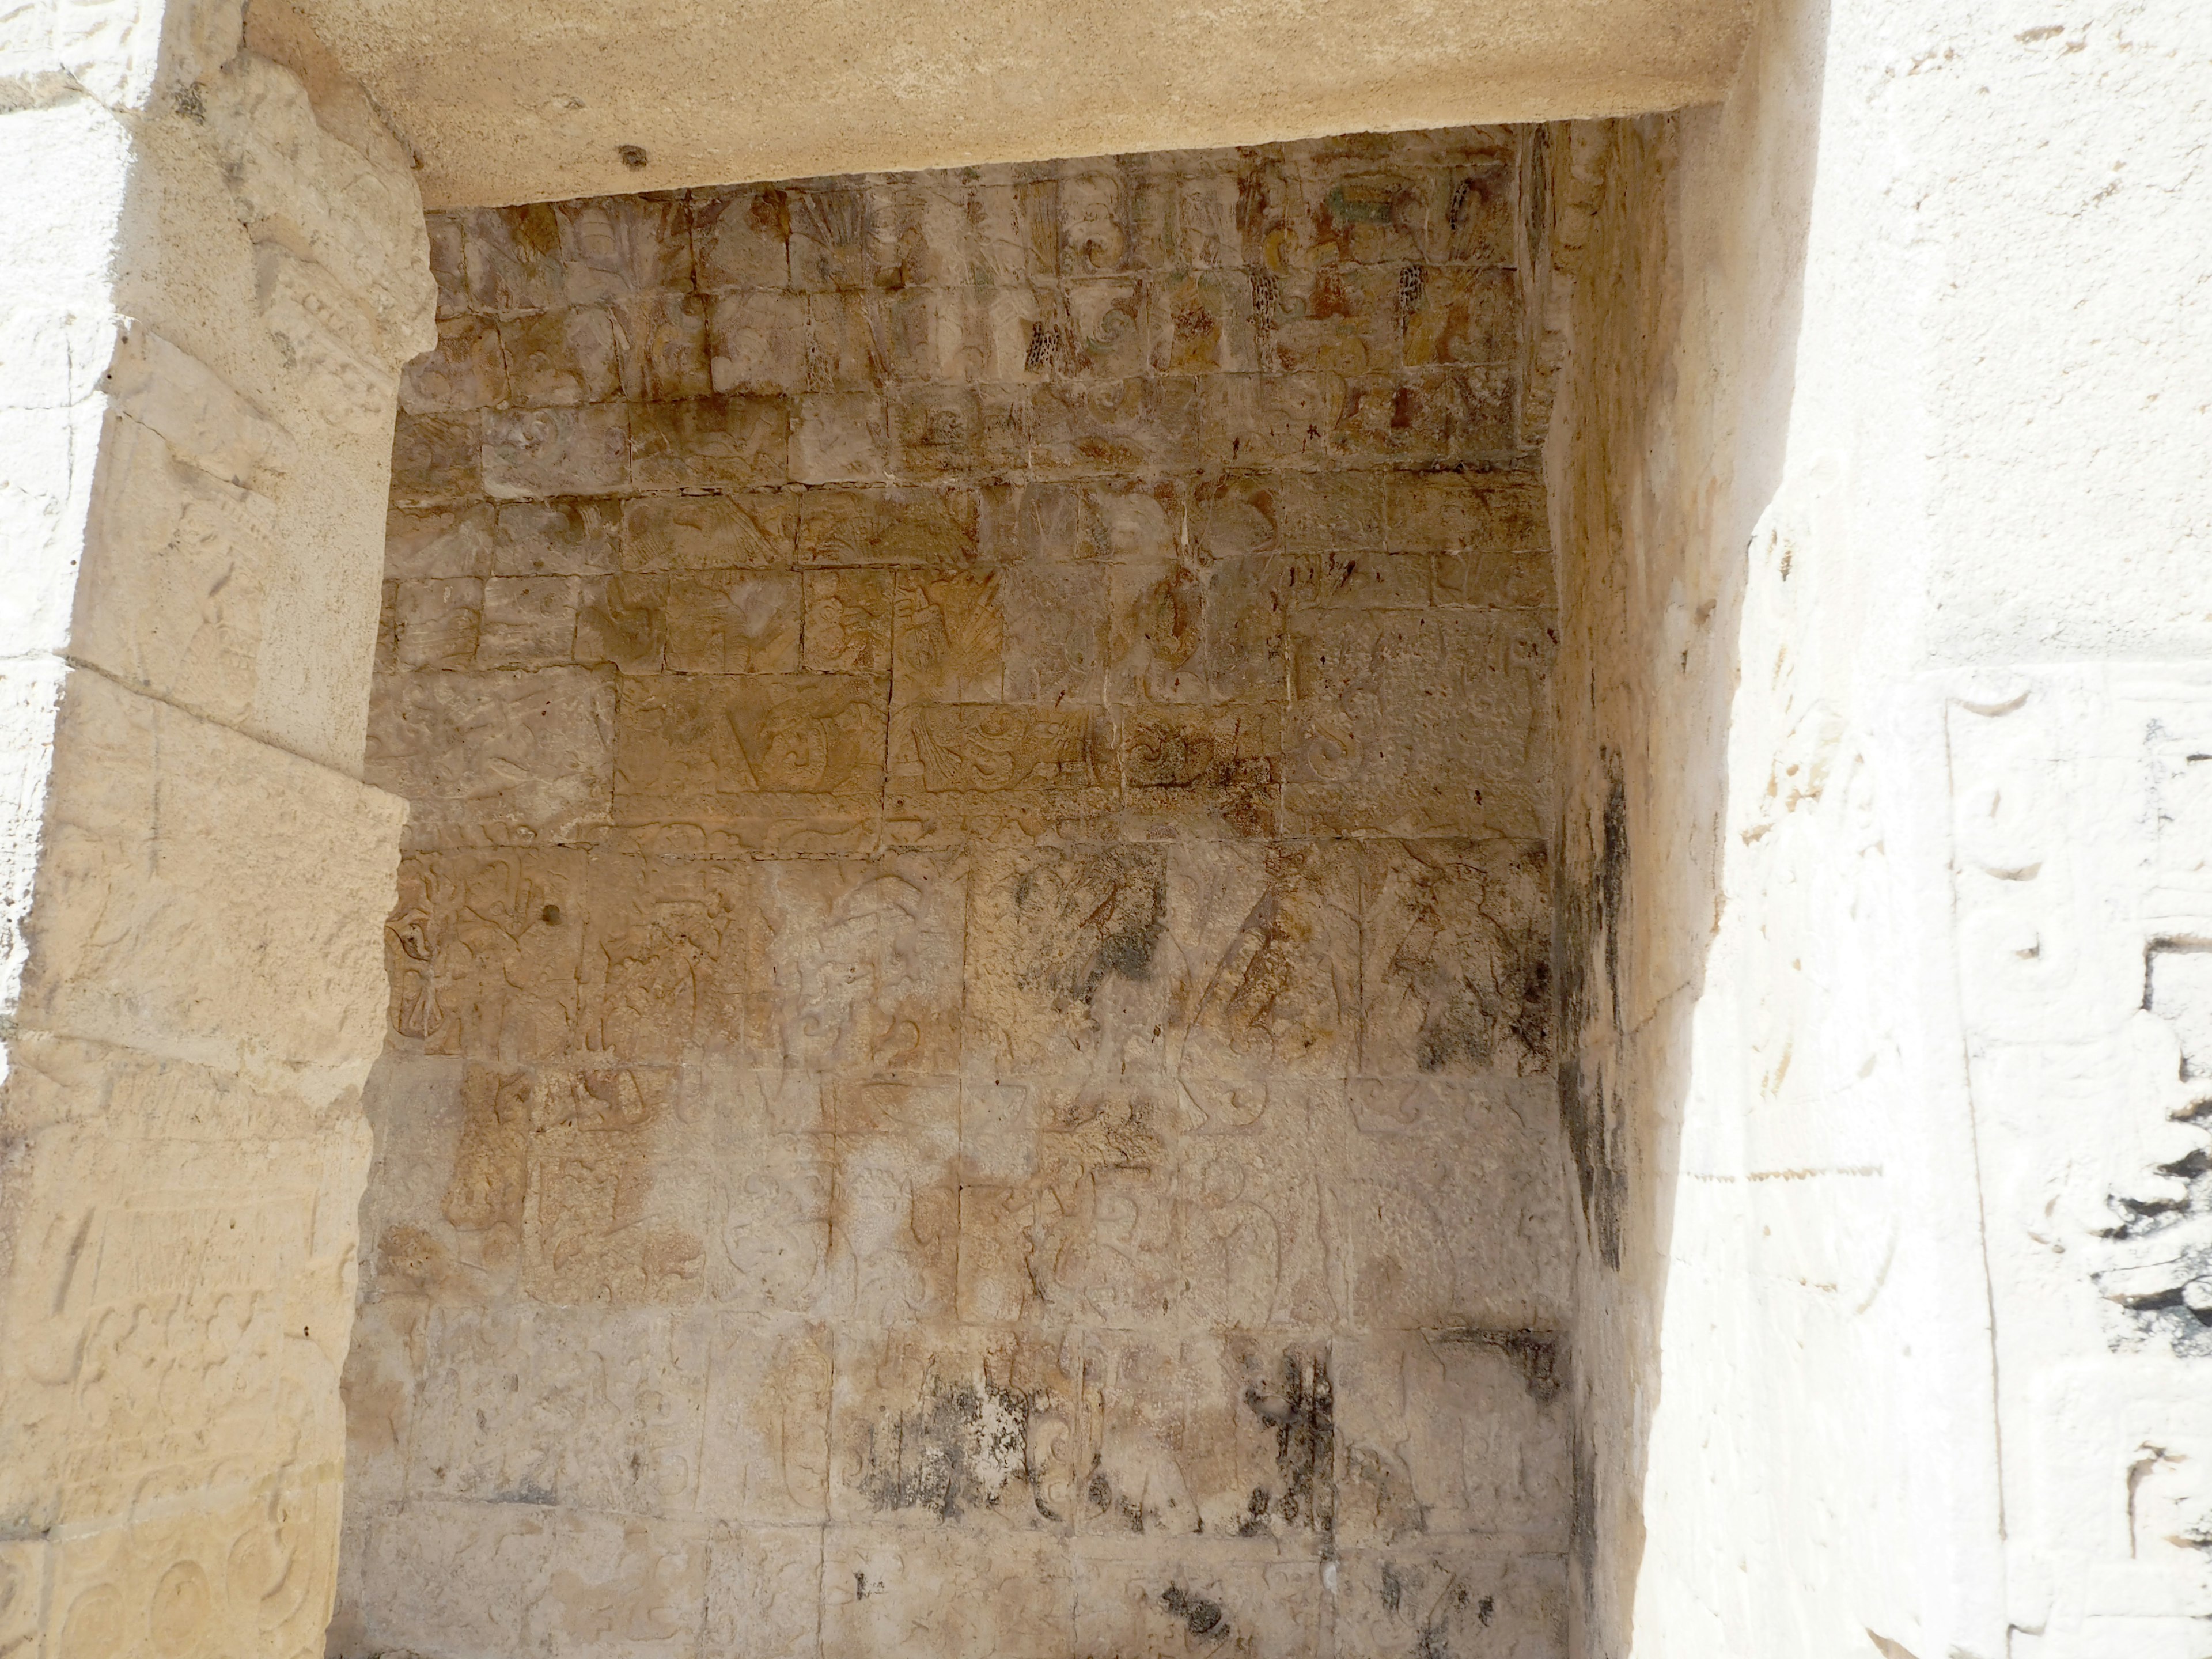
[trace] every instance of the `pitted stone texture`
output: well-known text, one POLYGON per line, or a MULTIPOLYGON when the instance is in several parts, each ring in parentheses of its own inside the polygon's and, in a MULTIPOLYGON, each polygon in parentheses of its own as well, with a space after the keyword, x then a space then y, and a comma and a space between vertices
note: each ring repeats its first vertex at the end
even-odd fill
POLYGON ((342 1655, 535 1644, 559 1652, 988 1655, 1338 1654, 1499 1639, 1528 1659, 1559 1654, 1570 1484, 1562 1393, 1568 1201, 1551 1097, 1546 696, 1553 619, 1541 489, 1512 443, 1510 134, 1474 131, 1265 150, 801 184, 439 216, 441 347, 409 371, 371 764, 414 805, 389 945, 392 1039, 368 1094, 381 1139, 368 1207, 342 1655), (459 1559, 483 1591, 465 1608, 421 1577, 459 1559))

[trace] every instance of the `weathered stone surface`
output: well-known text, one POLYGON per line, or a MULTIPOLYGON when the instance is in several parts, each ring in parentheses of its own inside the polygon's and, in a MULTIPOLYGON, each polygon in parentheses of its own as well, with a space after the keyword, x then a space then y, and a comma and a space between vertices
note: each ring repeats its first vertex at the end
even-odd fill
POLYGON ((9 556, 0 716, 0 1650, 27 1656, 319 1652, 334 1589, 345 1428, 337 1382, 355 1305, 356 1211, 370 1146, 358 1091, 380 1045, 374 917, 388 908, 402 802, 360 781, 362 714, 377 647, 386 500, 454 502, 394 563, 394 584, 453 583, 408 611, 410 661, 465 657, 483 539, 477 404, 501 395, 495 335, 461 310, 440 347, 419 204, 404 152, 338 73, 319 91, 242 40, 235 4, 18 7, 0 27, 11 143, 6 216, 21 250, 0 283, 0 512, 9 556), (393 432, 406 359, 430 356, 407 386, 406 434, 393 432))
POLYGON ((1544 692, 1553 617, 1541 491, 1530 471, 1464 470, 1511 414, 1516 295, 1494 134, 693 192, 683 252, 660 204, 580 204, 453 221, 471 272, 450 339, 499 325, 510 390, 480 410, 489 487, 398 507, 374 760, 415 804, 388 940, 391 1044, 368 1091, 381 1135, 351 1395, 357 1444, 344 1659, 437 1643, 687 1654, 1320 1655, 1455 1643, 1555 1659, 1568 1513, 1564 1153, 1551 1109, 1544 692), (626 473, 519 439, 556 418, 629 435, 626 473), (415 1582, 434 1560, 486 1584, 466 1609, 415 1582), (1460 394, 1474 373, 1498 399, 1479 433, 1460 394))

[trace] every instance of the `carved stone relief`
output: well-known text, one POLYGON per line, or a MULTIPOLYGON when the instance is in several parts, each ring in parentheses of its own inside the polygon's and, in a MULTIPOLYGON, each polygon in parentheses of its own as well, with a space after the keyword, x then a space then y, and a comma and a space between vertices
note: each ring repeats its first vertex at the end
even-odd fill
POLYGON ((350 1534, 336 1652, 1018 1656, 1562 1651, 1569 1486, 1562 1341, 1570 1206, 1552 1093, 1545 697, 1553 606, 1540 483, 1512 435, 1510 204, 1467 182, 1501 175, 1511 136, 1486 131, 455 213, 434 218, 441 340, 404 386, 371 763, 414 807, 388 942, 392 1036, 368 1097, 380 1133, 351 1398, 350 1534))

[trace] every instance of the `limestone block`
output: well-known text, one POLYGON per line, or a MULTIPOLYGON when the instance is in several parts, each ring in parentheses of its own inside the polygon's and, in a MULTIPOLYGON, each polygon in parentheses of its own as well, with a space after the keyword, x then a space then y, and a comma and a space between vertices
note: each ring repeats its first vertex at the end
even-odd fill
POLYGON ((1206 704, 1273 701, 1279 705, 1286 684, 1290 567, 1280 558, 1257 555, 1189 562, 1114 562, 1111 578, 1115 696, 1148 702, 1206 704))
MULTIPOLYGON (((717 1249, 711 1252, 707 1267, 709 1295, 722 1305, 763 1313, 826 1314, 830 1310, 833 1195, 837 1169, 835 1145, 827 1135, 781 1130, 789 1115, 775 1114, 775 1129, 758 1127, 769 1114, 756 1105, 753 1110, 731 1109, 717 1114, 717 1152, 724 1168, 744 1171, 726 1182, 727 1201, 717 1249)), ((819 1101, 819 1082, 796 1073, 763 1073, 744 1079, 738 1102, 819 1101)))
POLYGON ((1565 1561, 1553 1554, 1514 1554, 1480 1545, 1443 1545, 1418 1539, 1401 1547, 1382 1551, 1347 1550, 1335 1571, 1334 1627, 1340 1651, 1366 1652, 1474 1650, 1518 1659, 1565 1659, 1569 1595, 1565 1561))
POLYGON ((580 590, 574 652, 579 665, 606 665, 626 675, 659 674, 664 664, 667 629, 666 600, 669 578, 657 575, 623 574, 586 580, 580 590))
POLYGON ((70 1656, 144 1651, 198 1655, 240 1651, 313 1652, 330 1615, 335 1563, 327 1541, 337 1522, 337 1482, 273 1490, 261 1500, 242 1504, 216 1502, 154 1520, 120 1526, 56 1547, 44 1624, 52 1652, 70 1656))
MULTIPOLYGON (((832 1338, 829 1327, 790 1318, 726 1315, 712 1325, 699 1508, 725 1521, 774 1526, 818 1523, 827 1519, 832 1391, 832 1338)), ((810 1577, 805 1598, 811 1631, 813 1583, 810 1577)))
POLYGON ((642 292, 690 284, 690 250, 681 198, 616 197, 514 207, 468 210, 450 216, 464 227, 468 289, 472 306, 487 312, 542 311, 568 305, 599 303, 642 292))
POLYGON ((892 711, 884 807, 885 836, 903 846, 939 846, 1060 833, 1081 834, 1114 809, 1117 793, 1115 727, 1103 711, 978 703, 904 707, 892 711))
POLYGON ((838 1343, 830 1505, 833 1522, 872 1530, 910 1529, 909 1536, 950 1540, 954 1522, 972 1539, 1015 1548, 1024 1534, 1047 1539, 1065 1533, 1076 1503, 1082 1467, 1078 1440, 1079 1360, 1059 1345, 1024 1334, 943 1327, 872 1329, 863 1324, 838 1343))
POLYGON ((622 514, 613 502, 588 499, 500 503, 491 547, 490 574, 501 576, 601 575, 613 572, 620 564, 622 514))
POLYGON ((769 395, 810 390, 809 356, 810 316, 808 296, 794 294, 741 290, 719 296, 713 306, 708 330, 712 391, 769 395))
POLYGON ((915 565, 954 569, 993 556, 1007 530, 1005 497, 989 490, 908 487, 876 489, 809 489, 800 504, 797 547, 800 562, 815 565, 915 565))
POLYGON ((466 506, 482 495, 481 449, 483 421, 478 412, 445 416, 416 416, 403 410, 398 417, 392 463, 392 501, 398 507, 466 506))
POLYGON ((457 507, 411 509, 394 505, 387 516, 386 574, 387 580, 482 577, 490 573, 497 519, 489 502, 457 507))
MULTIPOLYGON (((546 848, 485 851, 447 849, 408 854, 400 862, 398 896, 385 933, 392 1029, 398 1036, 420 1041, 426 1053, 520 1060, 574 1051, 582 1016, 580 960, 586 857, 580 849, 546 848)), ((490 1124, 520 1121, 487 1092, 477 1107, 490 1124)))
POLYGON ((28 952, 16 1018, 20 1024, 121 1042, 211 1065, 291 1062, 353 1066, 372 1051, 377 973, 352 947, 385 903, 398 804, 377 790, 126 690, 95 673, 69 675, 54 734, 41 870, 22 928, 28 952), (266 920, 281 896, 288 925, 272 931, 266 920))
POLYGON ((763 868, 759 890, 759 923, 749 974, 746 1042, 756 1064, 763 1067, 804 1066, 818 1072, 944 1077, 957 1073, 968 880, 963 860, 912 853, 875 859, 776 862, 763 868))
POLYGON ((452 213, 433 211, 425 216, 429 266, 437 290, 436 315, 440 321, 465 313, 471 308, 467 268, 467 224, 463 217, 452 213))
POLYGON ((1385 546, 1384 504, 1386 485, 1394 475, 1349 471, 1333 474, 1231 474, 1206 481, 1194 494, 1190 538, 1197 551, 1213 558, 1275 553, 1349 556, 1385 546))
POLYGON ((1296 821, 1316 831, 1447 834, 1480 831, 1532 838, 1541 834, 1544 817, 1537 790, 1547 763, 1544 680, 1552 646, 1539 621, 1511 613, 1382 609, 1338 604, 1295 615, 1291 621, 1291 724, 1286 805, 1296 821))
POLYGON ((1194 382, 1204 401, 1200 422, 1206 450, 1240 466, 1321 467, 1336 464, 1477 462, 1505 458, 1513 447, 1510 375, 1500 368, 1425 370, 1392 375, 1314 371, 1262 375, 1218 374, 1194 382))
POLYGON ((671 577, 667 590, 669 626, 665 665, 672 673, 785 674, 800 669, 802 586, 797 573, 720 571, 671 577))
POLYGON ((1249 1332, 1182 1338, 1109 1332, 1089 1335, 1083 1349, 1090 1460, 1080 1508, 1085 1535, 1127 1546, 1139 1524, 1172 1540, 1163 1554, 1188 1547, 1195 1536, 1241 1541, 1245 1559, 1315 1557, 1330 1538, 1336 1507, 1335 1384, 1328 1347, 1249 1332))
POLYGON ((795 189, 788 192, 790 284, 795 289, 805 292, 864 289, 869 279, 866 192, 858 188, 827 185, 795 189))
POLYGON ((1236 169, 1212 155, 1168 153, 1150 158, 1152 166, 1130 181, 1130 221, 1134 263, 1145 270, 1174 272, 1207 270, 1240 264, 1243 252, 1237 228, 1238 179, 1236 169))
POLYGON ((891 662, 891 590, 888 573, 860 568, 802 572, 804 617, 801 665, 809 672, 885 675, 891 662))
POLYGON ((0 1652, 37 1652, 50 1547, 42 1541, 15 1540, 0 1547, 0 1652))
POLYGON ((1170 1548, 1147 1548, 1116 1539, 1085 1540, 1075 1553, 1075 1650, 1081 1653, 1214 1654, 1308 1659, 1322 1652, 1322 1569, 1313 1561, 1257 1558, 1249 1541, 1180 1541, 1170 1548))
POLYGON ((822 1634, 823 1652, 896 1652, 936 1659, 988 1653, 1009 1659, 1036 1659, 1068 1651, 1073 1632, 1070 1576, 1065 1556, 1044 1540, 980 1539, 955 1534, 939 1536, 874 1528, 832 1528, 823 1536, 822 1634))
POLYGON ((1567 1249, 1569 1223, 1555 1108, 1544 1079, 1474 1082, 1354 1080, 1344 1095, 1324 1097, 1312 1118, 1314 1145, 1338 1149, 1324 1159, 1323 1225, 1331 1241, 1328 1293, 1338 1321, 1370 1328, 1559 1329, 1569 1305, 1567 1249))
POLYGON ((676 1085, 672 1071, 625 1066, 613 1070, 541 1071, 533 1080, 527 1186, 523 1214, 521 1290, 534 1300, 563 1305, 684 1305, 699 1301, 704 1286, 707 1242, 713 1233, 720 1201, 708 1157, 712 1128, 676 1085))
POLYGON ((617 405, 593 404, 580 407, 488 411, 483 417, 483 486, 491 495, 510 499, 549 496, 608 495, 624 489, 630 478, 630 433, 624 410, 617 405))
POLYGON ((1417 281, 1401 285, 1406 299, 1404 362, 1410 368, 1445 364, 1500 365, 1510 362, 1519 348, 1520 319, 1516 273, 1510 269, 1458 267, 1417 267, 1417 281))
POLYGON ((555 667, 530 672, 483 672, 410 675, 382 687, 371 709, 366 771, 372 780, 410 800, 407 845, 428 848, 450 836, 465 845, 524 845, 579 839, 608 821, 612 787, 616 690, 610 672, 583 667, 555 667))
POLYGON ((1292 1074, 1349 1076, 1359 992, 1342 953, 1359 935, 1353 860, 1343 848, 1271 848, 1192 841, 1162 848, 1107 847, 1005 854, 978 863, 969 956, 969 1051, 972 1062, 1014 1076, 1058 1072, 1111 1055, 1115 1066, 1186 1066, 1197 1075, 1236 1077, 1289 1066, 1292 1074))
POLYGON ((501 329, 490 319, 471 314, 444 318, 438 323, 438 344, 434 350, 410 362, 401 378, 399 405, 411 413, 429 414, 485 408, 504 402, 507 395, 507 372, 501 329))
POLYGON ((229 725, 248 724, 258 709, 268 588, 282 576, 275 554, 280 510, 269 496, 204 470, 146 425, 118 415, 105 432, 70 640, 74 655, 131 684, 229 725))
POLYGON ((874 281, 881 288, 1015 289, 1058 275, 1058 182, 997 173, 926 173, 891 176, 873 188, 869 220, 874 281))
POLYGON ((707 845, 794 850, 854 849, 872 842, 882 788, 884 695, 881 682, 857 676, 756 675, 625 677, 617 705, 613 784, 616 822, 632 828, 682 831, 707 838, 707 845))
POLYGON ((580 595, 579 579, 567 576, 495 576, 483 583, 481 623, 473 665, 483 669, 528 669, 563 666, 574 659, 580 595))
POLYGON ((394 1440, 404 1431, 413 1377, 420 1373, 421 1311, 430 1299, 464 1304, 512 1292, 515 1283, 526 1176, 531 1080, 527 1073, 465 1059, 386 1051, 363 1091, 363 1107, 379 1137, 380 1156, 362 1212, 365 1307, 390 1307, 382 1333, 356 1337, 356 1346, 367 1343, 368 1377, 382 1377, 382 1357, 404 1362, 405 1391, 390 1395, 394 1440))
POLYGON ((623 568, 638 571, 693 571, 781 565, 790 562, 802 514, 813 499, 811 494, 801 501, 783 492, 749 491, 652 497, 627 501, 623 511, 623 568))
POLYGON ((15 1144, 9 1159, 10 1201, 21 1221, 11 1243, 7 1312, 12 1338, 0 1367, 6 1438, 0 1512, 20 1532, 118 1516, 131 1504, 191 1503, 198 1492, 240 1474, 309 1486, 336 1478, 345 1433, 335 1391, 353 1304, 351 1200, 366 1170, 368 1146, 361 1130, 239 1142, 117 1138, 91 1124, 52 1127, 15 1144), (153 1184, 133 1172, 162 1171, 153 1184))
POLYGON ((890 374, 890 353, 885 339, 886 326, 881 310, 872 299, 854 293, 817 294, 807 297, 807 385, 814 390, 846 390, 871 387, 880 384, 890 374))
POLYGON ((484 586, 483 580, 471 577, 404 580, 390 583, 393 665, 400 669, 465 669, 476 665, 484 586))
POLYGON ((734 189, 688 192, 689 240, 695 252, 696 286, 704 290, 738 288, 778 291, 789 284, 790 199, 787 191, 777 187, 740 186, 734 189))
POLYGON ((1361 883, 1363 995, 1360 1071, 1378 1077, 1476 1073, 1539 1074, 1549 1067, 1549 932, 1547 860, 1540 843, 1497 840, 1376 842, 1365 850, 1361 883))
POLYGON ((579 1508, 648 1516, 679 1515, 694 1508, 699 1498, 709 1376, 710 1324, 702 1314, 636 1309, 618 1311, 513 1305, 430 1309, 422 1340, 422 1361, 413 1402, 414 1498, 579 1508))
POLYGON ((841 1129, 836 1138, 836 1187, 831 1208, 828 1308, 839 1317, 869 1330, 951 1318, 956 1302, 959 1205, 954 1170, 958 1138, 959 1087, 950 1080, 933 1085, 856 1083, 841 1085, 840 1091, 896 1097, 907 1121, 868 1133, 841 1129))
POLYGON ((1094 482, 1052 482, 1025 484, 1019 497, 1014 547, 1022 557, 1056 561, 1087 560, 1116 556, 1141 561, 1170 558, 1181 549, 1184 512, 1182 489, 1172 480, 1152 483, 1110 479, 1094 482))
POLYGON ((711 382, 708 348, 708 301, 698 295, 662 292, 617 301, 613 311, 621 366, 623 396, 633 401, 661 401, 704 397, 720 389, 711 382))
POLYGON ((360 1614, 363 1636, 345 1659, 364 1659, 390 1650, 551 1650, 589 1659, 695 1659, 705 1602, 708 1533, 696 1524, 525 1504, 487 1504, 419 1501, 376 1520, 370 1529, 368 1588, 360 1614))
POLYGON ((1410 1533, 1486 1534, 1512 1550, 1548 1553, 1564 1550, 1570 1518, 1569 1433, 1559 1382, 1526 1335, 1447 1333, 1378 1335, 1340 1340, 1334 1347, 1335 1430, 1344 1444, 1345 1477, 1337 1513, 1338 1533, 1348 1543, 1385 1543, 1410 1533))
POLYGON ((1146 283, 1145 293, 1150 370, 1155 373, 1173 374, 1257 371, 1261 366, 1261 325, 1251 284, 1242 272, 1200 270, 1146 283))
MULTIPOLYGON (((361 1565, 356 1539, 362 1510, 396 1502, 403 1496, 411 1465, 414 1396, 425 1358, 421 1339, 430 1304, 423 1296, 397 1291, 367 1295, 356 1311, 339 1391, 346 1413, 345 1492, 347 1515, 339 1553, 357 1579, 361 1565)), ((339 1601, 358 1600, 341 1586, 339 1601)))
POLYGON ((1397 268, 1330 264, 1316 271, 1297 273, 1272 286, 1262 320, 1266 339, 1265 361, 1248 366, 1280 373, 1323 372, 1341 374, 1389 374, 1403 362, 1401 338, 1406 285, 1397 268))
MULTIPOLYGON (((97 472, 79 459, 95 453, 112 417, 100 382, 116 347, 114 324, 59 312, 27 293, 11 294, 7 321, 0 326, 0 362, 9 389, 0 394, 0 454, 5 457, 9 483, 0 496, 0 520, 14 553, 15 574, 0 602, 0 634, 12 652, 52 647, 66 639, 97 472)), ((52 237, 103 246, 106 238, 90 224, 52 237)), ((23 275, 67 288, 71 279, 63 272, 28 271, 23 275)), ((89 152, 71 158, 81 167, 90 166, 89 152)), ((84 182, 89 195, 95 173, 84 182)))
POLYGON ((1030 394, 1019 387, 986 385, 976 386, 915 386, 899 392, 890 399, 887 413, 892 470, 902 479, 921 481, 1005 473, 1032 461, 1030 394))
POLYGON ((520 406, 589 404, 616 398, 623 392, 623 369, 614 313, 605 306, 578 306, 501 318, 497 325, 512 399, 520 406))
POLYGON ((1054 367, 1073 377, 1112 381, 1143 374, 1151 366, 1151 319, 1154 307, 1145 284, 1134 276, 1081 276, 1063 285, 1065 331, 1054 367))
POLYGON ((729 1527, 717 1528, 710 1545, 705 1631, 708 1652, 757 1654, 762 1659, 820 1659, 823 1532, 818 1527, 729 1527))
POLYGON ((693 860, 664 863, 603 849, 590 855, 581 909, 581 1043, 586 1051, 617 1060, 671 1063, 701 1054, 731 1054, 738 1049, 755 883, 750 867, 693 860))
POLYGON ((989 572, 899 574, 893 580, 895 637, 892 658, 893 704, 1008 702, 1057 708, 1097 704, 1104 686, 1106 580, 1097 567, 1037 565, 989 572))
POLYGON ((807 478, 798 465, 792 416, 783 398, 731 396, 690 398, 635 405, 631 411, 631 483, 639 490, 702 490, 779 484, 788 477, 807 478))
POLYGON ((850 372, 872 369, 876 379, 890 371, 915 380, 1004 384, 1033 380, 1066 362, 1069 327, 1062 307, 1048 291, 1022 286, 1006 288, 911 288, 893 294, 883 302, 882 344, 871 362, 849 355, 850 372))
POLYGON ((1047 478, 1128 474, 1144 477, 1164 471, 1194 470, 1202 452, 1229 459, 1219 449, 1201 449, 1199 387, 1217 378, 1144 378, 1093 384, 1050 384, 1034 388, 1027 405, 1031 468, 1047 478))

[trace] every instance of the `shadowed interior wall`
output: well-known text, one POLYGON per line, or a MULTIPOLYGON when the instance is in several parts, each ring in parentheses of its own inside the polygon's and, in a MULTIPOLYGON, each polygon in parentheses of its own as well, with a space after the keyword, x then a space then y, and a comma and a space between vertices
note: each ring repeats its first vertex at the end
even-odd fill
POLYGON ((1571 1259, 1550 1054, 1547 690, 1554 605, 1540 476, 1524 444, 1513 131, 1486 131, 591 201, 433 216, 441 345, 410 371, 399 428, 370 775, 413 805, 389 944, 392 1034, 368 1096, 378 1139, 349 1393, 348 1535, 334 1653, 782 1655, 1560 1654, 1570 1486, 1561 1335, 1571 1259))

